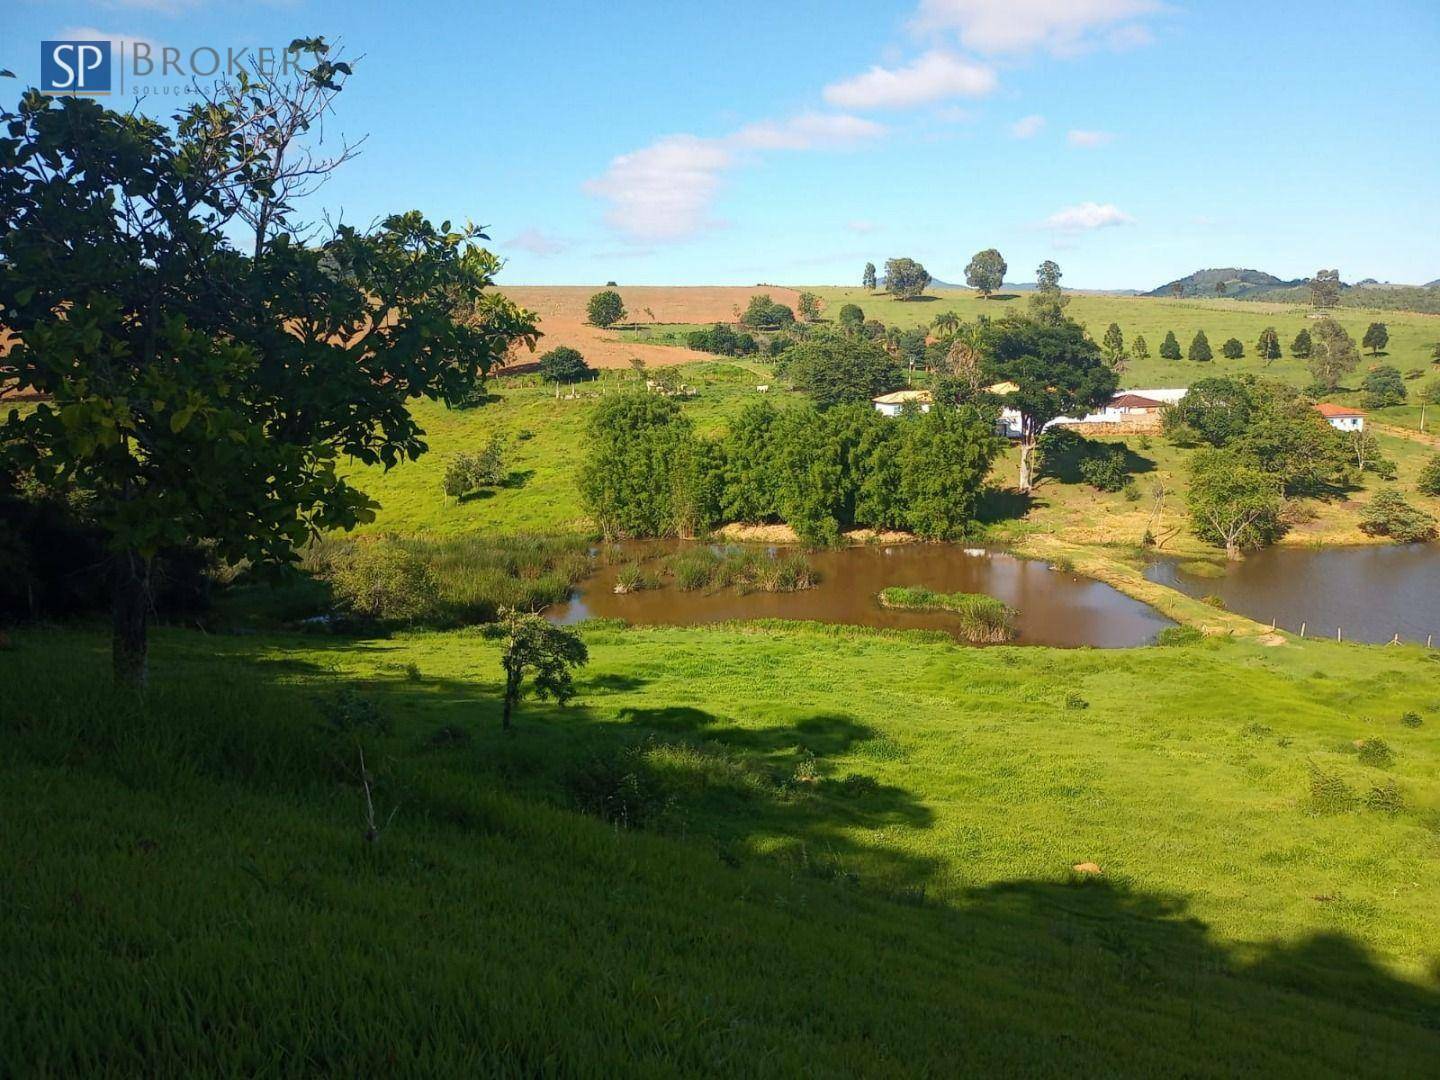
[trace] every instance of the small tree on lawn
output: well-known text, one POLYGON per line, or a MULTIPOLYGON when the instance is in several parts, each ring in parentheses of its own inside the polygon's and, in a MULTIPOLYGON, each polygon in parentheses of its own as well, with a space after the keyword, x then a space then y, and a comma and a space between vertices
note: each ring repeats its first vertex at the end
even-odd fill
POLYGON ((1239 559, 1243 551, 1271 543, 1280 533, 1281 488, 1277 478, 1265 472, 1237 453, 1225 450, 1200 450, 1193 457, 1188 503, 1192 526, 1201 539, 1224 547, 1229 560, 1239 559))
POLYGON ((816 322, 820 317, 822 303, 820 297, 816 294, 808 291, 800 293, 797 302, 797 308, 801 316, 808 322, 816 322))
POLYGON ((627 314, 620 294, 612 289, 592 294, 587 304, 588 321, 593 325, 604 328, 612 326, 625 318, 627 314))
POLYGON ((974 255, 965 270, 967 284, 979 291, 986 300, 996 291, 1002 287, 1004 276, 1008 268, 1003 256, 997 249, 991 248, 980 251, 974 255))
POLYGON ((1106 361, 1110 366, 1118 371, 1122 371, 1127 354, 1122 330, 1117 323, 1112 322, 1108 327, 1102 340, 1102 348, 1106 361))
POLYGON ((500 613, 498 626, 502 648, 501 661, 505 676, 502 724, 504 730, 510 730, 512 713, 522 691, 526 675, 530 673, 533 692, 541 699, 553 698, 563 705, 574 693, 572 670, 588 662, 588 648, 573 630, 552 623, 542 615, 504 607, 500 613))
POLYGON ((1277 332, 1274 327, 1267 327, 1261 333, 1257 341, 1256 348, 1257 355, 1267 366, 1282 356, 1280 343, 1277 332))
POLYGON ((1373 355, 1377 355, 1387 347, 1389 339, 1387 324, 1380 322, 1372 322, 1368 327, 1363 337, 1362 342, 1363 347, 1370 349, 1373 355))
POLYGON ((1159 355, 1163 360, 1178 361, 1182 359, 1182 352, 1173 330, 1167 332, 1159 351, 1159 355))
POLYGON ((1308 329, 1302 328, 1293 340, 1290 349, 1292 357, 1299 359, 1308 359, 1312 356, 1313 346, 1312 338, 1308 329))
POLYGON ((889 258, 886 263, 886 290, 898 299, 907 300, 921 296, 931 280, 931 276, 921 264, 910 258, 889 258))
POLYGON ((1142 334, 1137 334, 1131 344, 1131 354, 1136 361, 1142 362, 1147 361, 1150 357, 1148 343, 1142 334))
POLYGON ((1222 346, 1222 355, 1228 359, 1241 359, 1244 355, 1244 347, 1238 338, 1232 337, 1224 342, 1222 346))
POLYGON ((1213 353, 1203 330, 1198 330, 1193 338, 1188 350, 1188 359, 1196 362, 1207 362, 1213 360, 1213 353))
POLYGON ((1308 367, 1317 385, 1322 387, 1328 392, 1332 392, 1339 386, 1341 379, 1358 367, 1360 358, 1353 338, 1336 320, 1327 317, 1319 320, 1315 326, 1312 353, 1308 367))
POLYGON ((560 346, 542 355, 539 362, 539 371, 542 381, 551 383, 566 384, 587 380, 595 374, 578 350, 568 346, 560 346))
POLYGON ((1036 286, 1038 291, 1056 290, 1060 288, 1059 282, 1063 274, 1058 264, 1052 260, 1046 259, 1038 266, 1036 272, 1036 286))
POLYGON ((1383 364, 1366 373, 1361 383, 1365 405, 1370 408, 1381 408, 1402 404, 1407 398, 1407 389, 1401 372, 1393 366, 1383 364))
POLYGON ((1082 416, 1111 398, 1118 384, 1118 376, 1104 361, 1099 349, 1073 320, 1050 323, 1009 316, 985 328, 982 350, 986 358, 986 375, 996 382, 1013 382, 1019 389, 1002 396, 1003 403, 1020 412, 1021 421, 1019 490, 1028 493, 1033 487, 1033 450, 1045 424, 1059 415, 1082 416))
POLYGON ((874 293, 877 288, 877 272, 874 262, 867 262, 862 273, 862 288, 874 293))
POLYGON ((15 409, 0 421, 0 451, 7 467, 32 470, 43 484, 62 479, 80 490, 113 555, 112 663, 118 685, 141 687, 147 677, 152 564, 158 550, 205 544, 223 561, 290 562, 314 532, 345 529, 373 519, 375 503, 343 477, 340 459, 388 467, 425 452, 424 433, 408 405, 420 397, 458 404, 514 344, 535 342, 534 318, 488 288, 500 266, 476 228, 435 227, 416 212, 388 216, 366 232, 344 224, 321 236, 297 219, 291 205, 337 165, 309 141, 351 70, 319 37, 291 42, 303 72, 293 82, 240 75, 209 88, 168 126, 132 111, 114 112, 91 100, 25 93, 15 111, 0 110, 0 310, 13 345, 0 361, 0 380, 49 398, 23 416, 15 409))
POLYGON ((1432 496, 1440 497, 1440 453, 1433 454, 1422 469, 1417 480, 1417 489, 1420 493, 1432 496))

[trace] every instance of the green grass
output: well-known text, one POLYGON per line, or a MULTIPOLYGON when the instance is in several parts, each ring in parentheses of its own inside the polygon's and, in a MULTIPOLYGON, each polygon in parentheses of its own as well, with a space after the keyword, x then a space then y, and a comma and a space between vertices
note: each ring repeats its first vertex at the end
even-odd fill
POLYGON ((1214 639, 1183 647, 1114 652, 964 648, 932 638, 820 627, 628 630, 594 625, 585 631, 593 658, 569 707, 524 703, 513 738, 500 735, 496 646, 477 633, 414 633, 378 640, 157 633, 153 685, 143 706, 107 691, 102 633, 22 629, 0 657, 0 837, 1 1073, 865 1073, 1107 1074, 1422 1075, 1440 1054, 1440 959, 1432 922, 1440 881, 1440 666, 1423 650, 1310 644, 1266 648, 1214 639), (380 823, 400 808, 376 843, 364 841, 358 747, 363 746, 380 823), (1385 762, 1366 765, 1356 741, 1384 740, 1385 762), (1104 870, 1097 879, 1070 870, 1090 860, 1104 870))
MULTIPOLYGON (((1174 300, 1073 294, 1066 313, 1085 325, 1098 341, 1112 321, 1119 325, 1128 343, 1137 333, 1145 335, 1151 356, 1147 362, 1131 362, 1122 379, 1122 385, 1134 387, 1180 387, 1209 376, 1251 370, 1304 387, 1312 381, 1304 362, 1289 356, 1289 345, 1300 328, 1314 326, 1308 306, 1229 300, 1174 300), (1196 331, 1204 329, 1217 359, 1207 363, 1161 361, 1157 353, 1166 331, 1173 329, 1184 353, 1196 331), (1276 327, 1285 355, 1268 367, 1255 357, 1255 341, 1266 326, 1276 327), (1234 361, 1222 359, 1219 346, 1232 335, 1245 345, 1246 357, 1234 361)), ((923 301, 903 301, 857 288, 820 287, 815 290, 825 302, 824 316, 833 318, 844 303, 858 303, 868 317, 903 327, 926 325, 940 312, 953 311, 968 321, 983 313, 996 317, 1009 310, 1026 310, 1027 294, 1000 294, 1014 298, 985 300, 969 290, 939 290, 923 301)), ((1430 362, 1433 345, 1440 340, 1440 316, 1405 312, 1342 308, 1332 313, 1359 343, 1371 321, 1386 322, 1391 337, 1387 353, 1374 359, 1365 351, 1355 382, 1370 365, 1389 363, 1404 372, 1417 369, 1440 373, 1440 368, 1430 362)))
POLYGON ((1014 636, 1013 618, 1016 612, 1001 601, 984 594, 939 592, 923 587, 892 586, 881 590, 879 600, 883 607, 916 610, 942 610, 956 614, 959 631, 966 640, 979 643, 996 643, 1010 641, 1014 636))

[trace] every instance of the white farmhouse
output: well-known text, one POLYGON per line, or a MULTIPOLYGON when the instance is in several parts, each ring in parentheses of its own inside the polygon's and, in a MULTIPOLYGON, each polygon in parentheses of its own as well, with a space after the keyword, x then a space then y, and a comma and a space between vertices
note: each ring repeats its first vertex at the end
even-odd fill
POLYGON ((921 412, 929 412, 932 404, 932 396, 930 390, 920 390, 908 389, 889 393, 872 398, 872 403, 876 411, 888 417, 895 417, 900 415, 907 404, 917 406, 921 412))
POLYGON ((1365 413, 1361 410, 1325 402, 1314 405, 1314 409, 1322 415, 1332 427, 1343 432, 1359 432, 1364 430, 1365 424, 1365 413))

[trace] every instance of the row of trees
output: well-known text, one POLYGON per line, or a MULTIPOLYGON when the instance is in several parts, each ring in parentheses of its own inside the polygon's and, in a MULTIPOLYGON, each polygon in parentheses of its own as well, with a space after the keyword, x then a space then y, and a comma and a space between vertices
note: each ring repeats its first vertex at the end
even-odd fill
MULTIPOLYGON (((910 257, 889 258, 885 265, 885 290, 899 299, 913 299, 921 295, 933 279, 924 266, 910 257)), ((1003 285, 1004 276, 1009 268, 999 250, 990 248, 976 253, 966 267, 966 283, 976 289, 987 299, 1003 285)), ((874 262, 867 262, 862 273, 861 284, 864 289, 874 292, 878 288, 877 272, 874 262)))
POLYGON ((984 480, 1002 443, 994 435, 993 414, 976 406, 940 407, 894 420, 880 416, 866 403, 780 410, 762 400, 747 407, 719 440, 698 437, 689 418, 672 400, 640 395, 622 395, 604 400, 590 419, 588 453, 578 479, 582 500, 606 538, 700 535, 723 521, 787 522, 806 544, 834 544, 848 528, 907 529, 927 539, 953 539, 970 528, 984 480))

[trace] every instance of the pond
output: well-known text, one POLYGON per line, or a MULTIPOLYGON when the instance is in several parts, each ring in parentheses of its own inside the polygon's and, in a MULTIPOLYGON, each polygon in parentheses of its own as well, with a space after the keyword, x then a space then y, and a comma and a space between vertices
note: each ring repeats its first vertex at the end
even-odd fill
POLYGON ((882 609, 876 595, 890 585, 924 586, 937 591, 986 593, 1016 608, 1017 643, 1059 646, 1131 647, 1153 641, 1158 631, 1174 624, 1146 605, 1100 582, 1049 567, 1043 562, 950 545, 914 544, 846 548, 807 555, 820 578, 817 587, 790 593, 744 592, 731 588, 685 592, 659 574, 661 557, 686 547, 681 541, 622 544, 622 556, 609 559, 564 603, 547 611, 556 622, 569 623, 592 617, 616 618, 643 625, 683 625, 768 618, 818 621, 885 628, 954 631, 955 618, 945 613, 882 609), (664 587, 620 594, 613 591, 621 566, 638 559, 662 578, 664 587))
POLYGON ((1227 608, 1267 624, 1273 619, 1281 629, 1298 632, 1304 622, 1308 635, 1334 637, 1338 627, 1344 639, 1376 643, 1388 642, 1398 633, 1402 641, 1424 642, 1430 634, 1440 638, 1440 546, 1429 544, 1338 547, 1320 549, 1268 548, 1207 574, 1192 571, 1210 565, 1189 563, 1171 558, 1156 558, 1146 569, 1146 578, 1197 597, 1217 596, 1227 608))

